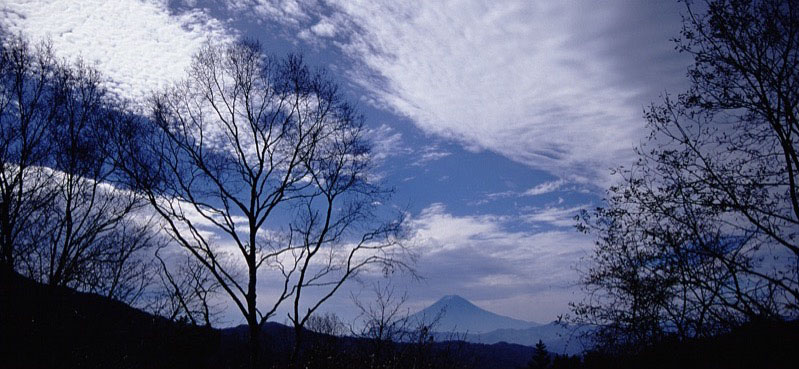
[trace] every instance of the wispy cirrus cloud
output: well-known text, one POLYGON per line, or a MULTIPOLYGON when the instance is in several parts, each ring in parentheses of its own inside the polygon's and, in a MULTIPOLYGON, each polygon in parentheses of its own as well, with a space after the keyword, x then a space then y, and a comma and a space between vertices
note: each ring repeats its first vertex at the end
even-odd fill
POLYGON ((580 206, 565 207, 549 206, 541 208, 530 208, 522 217, 525 222, 533 224, 541 224, 541 223, 557 227, 573 227, 576 223, 575 217, 583 210, 587 209, 589 205, 578 205, 580 206))
POLYGON ((420 167, 424 166, 428 163, 450 156, 452 153, 441 148, 435 143, 424 147, 419 150, 414 150, 405 143, 402 134, 387 124, 382 124, 376 128, 367 130, 365 137, 372 145, 372 158, 378 163, 383 163, 390 157, 407 156, 413 161, 409 162, 411 166, 420 167))
POLYGON ((609 168, 625 163, 632 155, 632 148, 642 137, 641 111, 654 89, 659 91, 667 85, 652 87, 652 80, 670 78, 664 73, 679 70, 668 60, 674 51, 668 40, 679 25, 679 19, 664 17, 677 22, 674 27, 658 28, 659 32, 637 32, 637 28, 649 22, 663 22, 663 12, 657 6, 633 5, 623 2, 541 2, 521 1, 486 2, 470 1, 355 2, 339 0, 240 0, 232 6, 269 20, 294 27, 320 42, 336 45, 355 62, 350 76, 375 95, 379 104, 410 118, 426 132, 459 141, 469 149, 494 151, 514 160, 568 179, 583 182, 607 181, 609 168), (655 75, 639 65, 649 65, 652 60, 661 76, 655 75), (638 66, 631 66, 624 56, 636 52, 638 66))
POLYGON ((389 157, 408 154, 411 151, 402 143, 402 134, 386 124, 383 124, 376 128, 368 130, 365 136, 372 144, 373 159, 379 162, 383 162, 389 157))
POLYGON ((440 148, 437 144, 433 144, 423 148, 419 154, 418 159, 411 164, 412 166, 416 166, 420 167, 425 165, 428 163, 442 159, 452 155, 452 153, 440 148))
POLYGON ((536 196, 553 192, 561 188, 567 182, 561 179, 560 180, 550 181, 541 183, 532 188, 531 188, 521 194, 527 196, 536 196))
MULTIPOLYGON (((584 186, 572 183, 571 185, 569 181, 562 179, 558 179, 556 180, 543 182, 538 184, 533 187, 523 191, 515 191, 511 190, 491 193, 486 194, 483 198, 473 203, 475 205, 480 205, 501 199, 510 198, 533 197, 552 193, 558 191, 581 192, 585 190, 584 186)), ((559 201, 563 201, 562 197, 559 201)))
POLYGON ((169 10, 167 1, 149 0, 124 0, 116 1, 94 0, 9 0, 0 5, 0 23, 12 32, 20 33, 36 41, 50 39, 58 56, 72 59, 80 57, 100 70, 109 78, 107 83, 111 90, 124 97, 136 99, 146 97, 151 91, 183 77, 193 55, 206 40, 222 41, 232 39, 234 34, 221 23, 200 9, 174 13, 169 10))

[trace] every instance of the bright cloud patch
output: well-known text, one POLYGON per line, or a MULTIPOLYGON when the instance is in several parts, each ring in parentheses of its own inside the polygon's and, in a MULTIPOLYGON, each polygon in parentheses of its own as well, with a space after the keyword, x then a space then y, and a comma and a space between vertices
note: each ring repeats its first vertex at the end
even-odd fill
POLYGON ((182 77, 195 51, 207 40, 224 40, 229 38, 221 24, 198 10, 170 15, 165 1, 148 1, 126 0, 115 1, 97 0, 11 0, 2 5, 2 25, 13 32, 20 32, 36 41, 50 38, 58 55, 70 58, 81 57, 91 64, 95 64, 110 80, 110 88, 120 95, 134 99, 144 97, 150 91, 182 77))
MULTIPOLYGON (((615 33, 621 22, 636 28, 639 19, 629 20, 628 6, 619 2, 541 2, 521 0, 496 2, 430 1, 397 2, 393 1, 356 2, 339 0, 300 1, 294 0, 235 1, 237 9, 247 8, 265 19, 298 28, 305 35, 317 35, 317 41, 326 39, 352 57, 357 66, 351 72, 355 80, 374 93, 383 105, 411 119, 425 131, 462 142, 467 148, 494 151, 522 163, 580 182, 608 179, 608 169, 625 163, 642 133, 641 110, 646 101, 635 100, 645 87, 625 81, 624 61, 614 59, 614 51, 643 48, 651 58, 660 58, 668 39, 674 35, 656 35, 663 43, 619 45, 615 33)), ((623 35, 636 30, 624 30, 623 35)))

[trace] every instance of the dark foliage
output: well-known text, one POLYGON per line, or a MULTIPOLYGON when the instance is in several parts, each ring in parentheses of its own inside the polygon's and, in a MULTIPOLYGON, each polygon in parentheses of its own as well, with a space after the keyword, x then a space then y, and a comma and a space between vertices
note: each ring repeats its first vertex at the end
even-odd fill
POLYGON ((604 355, 596 352, 588 353, 584 359, 584 368, 785 368, 793 368, 799 359, 799 355, 793 346, 799 337, 799 321, 791 322, 753 322, 737 328, 726 334, 713 337, 693 339, 682 342, 675 340, 668 340, 655 345, 635 355, 604 355))
POLYGON ((548 368, 551 362, 551 358, 550 354, 542 340, 539 340, 535 346, 535 350, 532 358, 527 367, 531 369, 541 369, 548 368))

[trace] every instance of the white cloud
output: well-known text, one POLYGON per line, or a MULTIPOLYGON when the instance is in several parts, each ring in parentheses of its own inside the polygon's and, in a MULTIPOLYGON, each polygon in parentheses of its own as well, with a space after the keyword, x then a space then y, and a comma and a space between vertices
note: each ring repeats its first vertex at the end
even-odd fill
POLYGON ((450 152, 442 151, 428 151, 423 153, 421 159, 420 157, 420 162, 425 162, 438 160, 448 156, 452 154, 450 152))
POLYGON ((246 14, 254 13, 285 25, 297 25, 301 22, 308 22, 311 18, 308 13, 311 9, 307 8, 313 5, 314 1, 292 0, 229 0, 220 2, 225 3, 228 9, 245 13, 246 14))
POLYGON ((553 192, 557 190, 566 183, 564 180, 554 180, 556 181, 545 182, 541 183, 530 189, 524 192, 523 195, 530 196, 535 196, 553 192))
MULTIPOLYGON (((672 34, 652 31, 652 14, 661 14, 662 9, 617 2, 534 2, 519 0, 496 2, 459 1, 359 2, 337 0, 230 0, 221 4, 235 14, 252 16, 287 27, 286 35, 297 35, 315 45, 334 45, 351 58, 350 76, 371 92, 375 102, 411 119, 424 131, 461 142, 468 150, 489 150, 571 181, 592 182, 607 180, 607 169, 625 163, 632 154, 631 149, 642 136, 641 107, 649 101, 639 99, 642 93, 663 88, 644 79, 669 79, 674 63, 664 61, 673 52, 667 40, 672 34), (635 55, 636 66, 628 61, 635 55)), ((137 97, 182 75, 195 49, 207 39, 228 39, 230 32, 202 8, 170 13, 166 0, 114 1, 92 0, 11 0, 2 5, 5 27, 39 38, 51 36, 59 54, 82 57, 97 64, 113 82, 113 90, 137 97)), ((196 1, 183 1, 181 8, 199 6, 196 1)))
POLYGON ((554 207, 534 208, 529 213, 524 215, 523 218, 527 223, 543 223, 559 227, 573 227, 576 223, 574 217, 579 214, 582 210, 586 209, 588 205, 581 205, 583 206, 569 207, 554 207))
POLYGON ((178 14, 170 14, 166 1, 152 0, 148 1, 126 0, 115 1, 97 0, 33 0, 29 1, 11 0, 2 5, 3 26, 14 32, 21 32, 34 40, 51 39, 57 54, 62 57, 71 58, 81 57, 88 62, 94 64, 108 77, 111 90, 123 96, 136 99, 147 96, 149 91, 183 77, 193 54, 207 40, 226 40, 232 38, 221 22, 210 17, 200 10, 189 11, 178 14))
MULTIPOLYGON (((628 34, 637 30, 623 27, 640 27, 656 9, 637 13, 622 2, 535 2, 522 0, 497 2, 457 1, 388 1, 356 2, 340 0, 298 1, 258 0, 253 7, 261 17, 307 30, 318 25, 318 19, 334 19, 336 35, 350 35, 335 43, 356 62, 351 76, 374 94, 382 105, 410 118, 426 132, 457 140, 469 149, 494 151, 517 161, 578 182, 608 181, 608 169, 624 163, 632 156, 632 148, 642 136, 641 106, 648 102, 637 99, 651 88, 643 82, 625 80, 628 69, 618 57, 630 46, 647 50, 636 53, 649 57, 641 64, 663 60, 664 46, 673 35, 654 32, 636 33, 663 42, 619 42, 617 33, 628 34), (282 11, 289 4, 292 11, 282 11)), ((638 76, 640 71, 628 71, 638 76)))
MULTIPOLYGON (((561 179, 551 181, 543 182, 525 191, 519 192, 510 190, 486 194, 484 198, 472 203, 475 205, 482 205, 497 200, 512 197, 537 196, 558 191, 564 191, 581 192, 585 189, 575 186, 571 186, 564 188, 568 181, 561 179)), ((558 198, 558 204, 562 203, 565 201, 561 198, 558 198)))
POLYGON ((415 166, 425 166, 427 163, 439 160, 449 156, 453 153, 440 149, 437 144, 434 144, 423 148, 420 153, 419 158, 410 165, 415 166))
POLYGON ((334 24, 327 20, 322 20, 311 28, 312 32, 318 36, 323 37, 331 37, 335 36, 336 32, 336 28, 334 24))
POLYGON ((605 84, 603 77, 611 72, 598 60, 591 58, 589 45, 570 45, 570 29, 576 21, 591 27, 593 21, 559 6, 538 6, 531 3, 483 3, 486 5, 422 2, 415 8, 390 9, 375 5, 368 9, 346 5, 341 5, 368 31, 357 36, 347 48, 348 52, 363 62, 367 68, 355 77, 376 93, 380 99, 398 112, 411 118, 426 131, 500 153, 512 159, 562 175, 574 175, 579 170, 591 169, 590 177, 601 175, 597 171, 611 166, 622 156, 628 155, 636 134, 632 121, 640 117, 639 109, 623 104, 632 93, 605 84), (368 78, 373 72, 386 79, 387 85, 377 89, 368 78))
POLYGON ((411 151, 402 143, 402 134, 385 124, 381 124, 378 128, 367 131, 366 135, 366 139, 372 143, 372 158, 378 162, 381 162, 390 157, 400 155, 408 154, 411 151))
POLYGON ((414 230, 414 239, 428 252, 434 253, 448 250, 468 242, 475 237, 496 233, 500 231, 500 224, 503 218, 496 216, 477 216, 457 217, 447 213, 445 205, 441 203, 434 203, 422 211, 418 217, 411 223, 414 230))

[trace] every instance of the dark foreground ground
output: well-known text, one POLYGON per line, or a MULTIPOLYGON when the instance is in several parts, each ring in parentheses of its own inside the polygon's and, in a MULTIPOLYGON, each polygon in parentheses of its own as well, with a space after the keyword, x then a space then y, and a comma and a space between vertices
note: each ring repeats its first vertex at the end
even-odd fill
MULTIPOLYGON (((99 296, 41 285, 17 275, 0 274, 0 368, 246 368, 246 331, 243 327, 220 330, 172 322, 99 296)), ((554 368, 794 368, 799 362, 799 323, 752 323, 725 336, 686 343, 665 343, 640 355, 604 356, 590 353, 583 358, 561 359, 554 363, 554 368)), ((303 359, 306 368, 437 368, 512 369, 526 366, 533 354, 533 348, 503 343, 487 345, 458 342, 380 343, 364 339, 340 338, 308 332, 303 359)), ((287 367, 294 336, 288 327, 278 324, 269 324, 264 331, 264 349, 265 367, 280 368, 287 367)))

